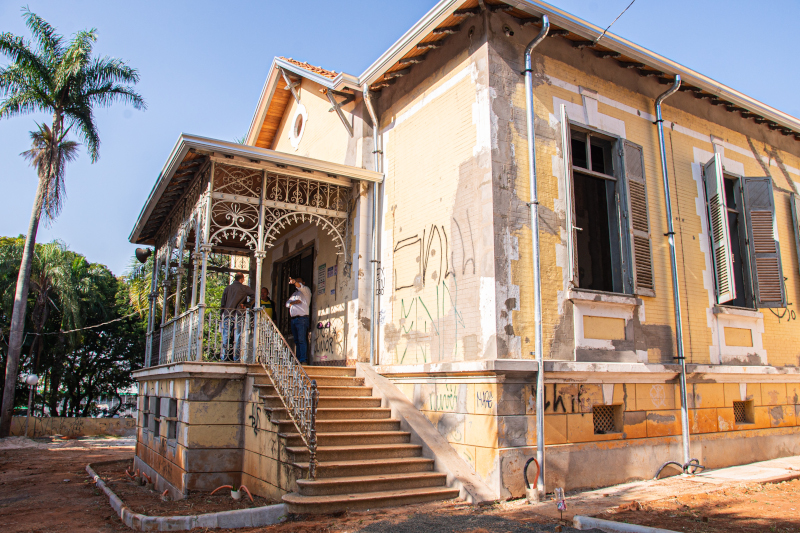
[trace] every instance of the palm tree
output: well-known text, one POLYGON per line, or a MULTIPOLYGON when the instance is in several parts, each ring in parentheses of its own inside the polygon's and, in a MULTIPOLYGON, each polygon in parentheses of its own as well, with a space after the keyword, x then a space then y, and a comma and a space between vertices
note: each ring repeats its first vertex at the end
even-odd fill
POLYGON ((139 73, 121 60, 108 57, 92 57, 92 48, 97 39, 96 30, 78 32, 68 42, 49 24, 36 14, 24 8, 23 16, 35 42, 7 33, 0 34, 0 52, 9 58, 10 64, 0 68, 0 96, 6 97, 0 104, 0 119, 38 112, 52 113, 52 124, 32 134, 33 148, 24 154, 36 169, 39 180, 18 275, 11 323, 4 392, 0 417, 0 438, 9 435, 14 403, 14 395, 22 346, 26 307, 35 241, 41 214, 51 221, 57 215, 63 200, 65 165, 75 155, 77 146, 65 137, 73 128, 95 163, 98 159, 100 141, 93 114, 94 107, 107 107, 116 102, 128 103, 137 109, 146 109, 145 101, 132 88, 139 80, 139 73))

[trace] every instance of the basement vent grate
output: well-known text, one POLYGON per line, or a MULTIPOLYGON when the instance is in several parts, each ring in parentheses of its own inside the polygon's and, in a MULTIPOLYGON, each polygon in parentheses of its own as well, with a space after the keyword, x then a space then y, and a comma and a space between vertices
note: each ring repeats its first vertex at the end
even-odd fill
POLYGON ((594 434, 608 434, 621 432, 622 405, 594 405, 593 410, 594 434))
POLYGON ((734 419, 736 423, 754 423, 754 404, 752 400, 746 401, 733 401, 734 419))

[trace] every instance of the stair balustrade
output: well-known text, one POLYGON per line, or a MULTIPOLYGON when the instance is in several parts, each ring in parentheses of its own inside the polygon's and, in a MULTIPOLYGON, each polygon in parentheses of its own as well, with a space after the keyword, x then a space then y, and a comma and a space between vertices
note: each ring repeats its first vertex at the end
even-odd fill
POLYGON ((317 442, 316 431, 316 418, 319 395, 316 380, 312 380, 296 358, 294 353, 275 324, 264 309, 258 309, 254 312, 256 316, 256 337, 255 350, 256 360, 265 370, 310 454, 309 465, 309 479, 315 479, 317 462, 316 455, 317 442))

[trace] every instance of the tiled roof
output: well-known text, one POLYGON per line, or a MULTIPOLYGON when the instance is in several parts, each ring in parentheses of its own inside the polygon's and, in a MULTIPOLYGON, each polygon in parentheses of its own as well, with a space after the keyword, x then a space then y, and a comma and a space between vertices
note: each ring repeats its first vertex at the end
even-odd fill
POLYGON ((338 75, 335 71, 330 71, 317 66, 311 65, 307 63, 295 60, 291 58, 281 57, 283 59, 297 66, 307 70, 326 77, 332 79, 338 75))

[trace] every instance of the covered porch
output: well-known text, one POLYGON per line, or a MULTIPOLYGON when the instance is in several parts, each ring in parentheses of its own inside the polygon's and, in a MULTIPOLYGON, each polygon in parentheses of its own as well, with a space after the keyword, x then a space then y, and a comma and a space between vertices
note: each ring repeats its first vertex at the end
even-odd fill
POLYGON ((293 353, 288 312, 283 304, 291 293, 288 278, 300 276, 311 290, 309 356, 314 364, 346 365, 348 345, 355 341, 350 332, 348 314, 358 316, 360 295, 371 293, 364 285, 369 280, 353 278, 353 260, 369 256, 369 235, 357 230, 367 227, 366 189, 382 177, 373 171, 228 142, 186 135, 181 135, 131 234, 130 242, 153 246, 150 310, 145 357, 145 367, 185 361, 262 363, 268 350, 293 353), (233 312, 219 309, 222 288, 229 283, 234 272, 241 272, 257 296, 253 306, 233 312), (275 304, 272 318, 257 297, 265 286, 275 304))

